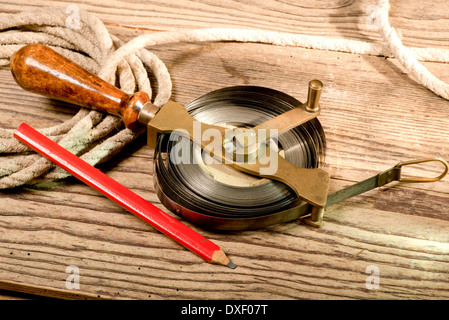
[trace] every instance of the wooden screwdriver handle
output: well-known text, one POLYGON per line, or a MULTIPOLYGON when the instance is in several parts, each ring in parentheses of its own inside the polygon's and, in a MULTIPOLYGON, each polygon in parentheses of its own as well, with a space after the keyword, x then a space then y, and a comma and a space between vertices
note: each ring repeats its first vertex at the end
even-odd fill
POLYGON ((105 112, 122 117, 126 127, 132 129, 138 125, 138 115, 144 104, 151 103, 148 95, 144 92, 138 92, 132 95, 127 94, 59 54, 47 46, 36 44, 32 44, 21 48, 11 57, 11 69, 14 79, 23 89, 77 105, 105 112))

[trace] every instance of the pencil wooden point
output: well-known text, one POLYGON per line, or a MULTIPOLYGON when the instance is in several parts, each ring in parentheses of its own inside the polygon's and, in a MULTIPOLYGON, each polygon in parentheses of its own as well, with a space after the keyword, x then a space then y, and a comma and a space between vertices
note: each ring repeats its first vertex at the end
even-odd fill
POLYGON ((217 250, 213 253, 211 263, 223 265, 227 266, 233 269, 237 267, 236 266, 233 262, 231 262, 222 249, 218 250, 217 250))

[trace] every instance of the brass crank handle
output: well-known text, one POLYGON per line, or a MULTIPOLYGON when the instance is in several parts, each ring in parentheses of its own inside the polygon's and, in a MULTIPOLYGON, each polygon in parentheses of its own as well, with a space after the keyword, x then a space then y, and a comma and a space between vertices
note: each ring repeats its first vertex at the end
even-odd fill
MULTIPOLYGON (((139 92, 129 95, 57 53, 49 47, 39 44, 32 44, 21 48, 11 56, 11 71, 15 80, 23 89, 77 105, 105 112, 122 117, 126 128, 135 129, 139 124, 146 126, 159 110, 160 108, 152 104, 148 95, 144 92, 139 92)), ((309 84, 308 99, 302 108, 295 108, 280 115, 254 128, 254 130, 261 129, 277 129, 279 134, 308 121, 318 116, 320 111, 319 100, 323 84, 318 80, 312 80, 309 84)))
POLYGON ((151 104, 150 97, 144 92, 139 92, 129 95, 57 53, 50 48, 40 44, 32 44, 21 48, 11 56, 11 71, 15 80, 23 89, 44 95, 51 98, 68 102, 80 106, 98 110, 122 117, 126 127, 132 129, 139 125, 138 121, 139 111, 145 106, 157 111, 158 107, 151 104))

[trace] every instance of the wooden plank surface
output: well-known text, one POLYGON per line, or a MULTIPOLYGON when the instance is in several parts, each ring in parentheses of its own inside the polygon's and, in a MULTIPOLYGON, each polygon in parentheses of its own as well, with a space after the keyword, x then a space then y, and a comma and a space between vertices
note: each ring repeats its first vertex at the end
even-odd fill
MULTIPOLYGON (((447 178, 438 183, 394 185, 370 192, 327 209, 323 228, 317 229, 295 222, 270 227, 262 230, 228 233, 208 231, 186 223, 221 246, 238 266, 235 270, 208 264, 75 179, 71 179, 0 192, 0 289, 17 290, 64 298, 192 299, 449 299, 449 183, 447 178), (68 290, 66 284, 68 266, 79 267, 81 288, 68 290), (371 289, 367 283, 372 270, 379 270, 379 289, 371 289)), ((426 89, 409 76, 396 59, 256 44, 224 43, 182 43, 151 48, 166 64, 174 82, 174 101, 185 103, 214 89, 241 84, 259 85, 281 90, 304 101, 308 81, 316 77, 324 82, 321 122, 327 135, 328 146, 326 163, 332 179, 331 189, 336 190, 387 169, 402 160, 437 156, 449 159, 449 103, 426 89)), ((378 34, 366 26, 366 8, 375 1, 297 1, 293 3, 278 1, 153 1, 149 2, 101 1, 66 2, 62 1, 3 1, 0 8, 4 12, 16 12, 33 7, 74 4, 95 14, 105 23, 111 33, 126 41, 145 32, 190 28, 221 27, 253 28, 372 41, 380 41, 378 34)), ((447 1, 411 1, 399 0, 392 4, 390 24, 400 29, 405 45, 447 47, 449 43, 449 13, 447 1)), ((24 121, 36 127, 47 127, 70 118, 77 111, 20 89, 14 82, 7 67, 0 70, 0 127, 14 128, 24 121)), ((152 153, 142 137, 100 168, 110 176, 163 209, 154 191, 152 177, 152 153)), ((449 65, 427 62, 426 66, 442 80, 449 81, 449 65)), ((418 167, 412 174, 429 174, 418 167)), ((434 176, 440 167, 430 166, 430 171, 434 176)))

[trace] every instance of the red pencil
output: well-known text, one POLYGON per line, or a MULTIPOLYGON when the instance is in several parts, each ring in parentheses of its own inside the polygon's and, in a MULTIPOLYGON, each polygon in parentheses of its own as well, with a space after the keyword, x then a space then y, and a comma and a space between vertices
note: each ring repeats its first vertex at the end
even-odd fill
POLYGON ((131 191, 100 171, 40 133, 23 122, 14 133, 14 137, 18 139, 48 159, 61 167, 85 183, 98 191, 124 208, 153 226, 160 231, 209 262, 224 265, 233 268, 237 267, 226 256, 224 252, 220 247, 166 213, 131 191))

